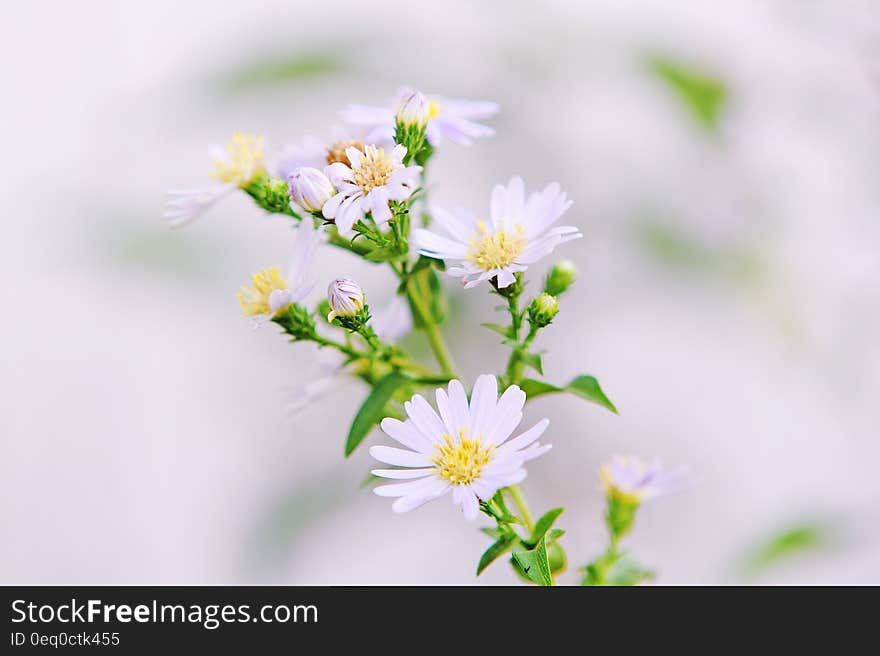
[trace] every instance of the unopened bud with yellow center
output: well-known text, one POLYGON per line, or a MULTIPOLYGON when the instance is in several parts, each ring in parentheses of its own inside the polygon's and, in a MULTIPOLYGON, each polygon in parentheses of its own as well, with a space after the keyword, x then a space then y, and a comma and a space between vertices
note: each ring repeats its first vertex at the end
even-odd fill
POLYGON ((297 167, 288 176, 288 186, 291 201, 306 211, 314 213, 320 212, 323 206, 336 192, 333 184, 325 174, 317 169, 310 167, 297 167))
POLYGON ((263 137, 235 133, 225 150, 218 150, 214 156, 215 167, 212 177, 224 183, 233 184, 239 187, 245 187, 265 172, 265 160, 264 141, 263 137))
POLYGON ((531 324, 539 328, 545 327, 551 323, 559 311, 558 299, 554 296, 543 292, 541 295, 531 301, 528 307, 528 317, 531 324))

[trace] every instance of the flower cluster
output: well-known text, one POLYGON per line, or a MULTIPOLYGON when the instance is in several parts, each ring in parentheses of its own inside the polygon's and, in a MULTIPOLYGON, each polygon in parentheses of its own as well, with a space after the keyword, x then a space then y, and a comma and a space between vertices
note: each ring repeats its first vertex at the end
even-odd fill
MULTIPOLYGON (((534 519, 520 485, 527 476, 526 465, 552 448, 537 442, 550 425, 546 417, 519 431, 527 402, 545 394, 568 393, 617 412, 594 376, 580 375, 566 385, 545 381, 541 353, 533 346, 540 332, 551 326, 560 312, 560 298, 574 283, 578 273, 570 261, 553 264, 535 296, 526 298, 526 271, 565 243, 583 237, 578 227, 557 224, 572 204, 557 182, 531 192, 519 176, 490 190, 486 211, 450 210, 428 203, 426 179, 434 153, 447 142, 464 146, 495 133, 485 122, 499 111, 493 102, 456 100, 404 88, 384 106, 350 105, 339 114, 349 125, 326 139, 312 137, 269 153, 262 137, 236 134, 225 149, 214 149, 214 186, 170 192, 165 218, 174 227, 189 223, 236 189, 245 192, 261 208, 296 225, 290 262, 285 271, 276 265, 258 272, 237 296, 243 313, 259 326, 274 322, 292 341, 317 346, 319 373, 297 387, 290 403, 295 411, 336 387, 332 382, 345 375, 359 380, 369 389, 345 439, 345 456, 352 454, 377 427, 399 446, 375 444, 368 453, 386 466, 372 470, 373 478, 394 481, 373 487, 377 496, 394 498, 392 509, 404 513, 448 494, 468 521, 485 514, 495 525, 484 530, 494 541, 478 561, 477 574, 505 554, 517 576, 531 583, 551 586, 568 563, 560 541, 565 532, 554 525, 563 508, 554 508, 534 519), (482 324, 502 336, 508 352, 504 368, 478 376, 470 393, 457 376, 441 327, 448 311, 442 281, 444 274, 468 290, 486 282, 490 293, 503 299, 504 324, 482 324), (372 264, 389 266, 397 278, 391 301, 372 312, 363 289, 353 278, 341 276, 321 283, 312 266, 322 242, 372 264), (415 327, 423 334, 436 362, 426 364, 410 356, 398 341, 415 327), (318 284, 327 284, 326 298, 320 302, 310 296, 318 284), (421 392, 433 389, 434 406, 421 392)), ((641 501, 670 491, 678 477, 633 459, 614 458, 600 470, 608 505, 609 551, 585 567, 584 584, 637 583, 648 576, 620 575, 625 558, 618 543, 631 526, 641 501)))

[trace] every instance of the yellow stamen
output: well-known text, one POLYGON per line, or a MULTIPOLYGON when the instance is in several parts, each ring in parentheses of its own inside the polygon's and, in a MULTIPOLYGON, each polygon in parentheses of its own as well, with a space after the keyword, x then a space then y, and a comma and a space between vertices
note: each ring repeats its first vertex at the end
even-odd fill
POLYGON ((439 105, 433 101, 429 101, 428 106, 428 120, 434 119, 441 111, 439 105))
POLYGON ((470 240, 470 249, 468 253, 468 260, 485 271, 507 267, 521 254, 526 245, 525 232, 521 225, 517 224, 512 232, 501 230, 493 233, 489 233, 483 221, 479 220, 477 224, 477 231, 470 240))
POLYGON ((432 462, 436 467, 438 475, 454 485, 467 485, 478 479, 486 465, 490 462, 495 449, 493 445, 487 446, 482 445, 478 437, 472 439, 468 437, 468 430, 467 426, 459 431, 458 439, 448 434, 443 435, 444 443, 436 446, 432 462))
POLYGON ((391 157, 384 149, 373 146, 366 146, 359 166, 353 169, 355 183, 361 187, 364 194, 368 194, 372 189, 386 185, 394 169, 391 157))
POLYGON ((273 291, 286 289, 290 286, 281 274, 278 266, 266 269, 255 274, 252 279, 252 287, 242 286, 237 296, 245 317, 272 313, 269 303, 269 296, 273 291))
POLYGON ((265 171, 264 138, 257 136, 253 136, 236 133, 226 147, 227 157, 215 157, 215 169, 211 176, 225 183, 235 184, 241 187, 250 183, 260 174, 265 171))

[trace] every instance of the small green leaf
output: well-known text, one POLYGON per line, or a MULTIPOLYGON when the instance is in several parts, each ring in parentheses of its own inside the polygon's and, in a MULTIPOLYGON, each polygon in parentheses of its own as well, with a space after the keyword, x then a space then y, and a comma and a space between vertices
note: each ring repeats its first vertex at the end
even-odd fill
POLYGON ((618 412, 615 406, 607 397, 601 388, 596 378, 591 376, 583 375, 577 377, 568 384, 566 390, 579 396, 587 400, 598 404, 617 414, 618 412))
POLYGON ((511 339, 510 328, 509 326, 503 326, 499 324, 491 323, 482 323, 480 325, 506 338, 507 339, 511 339))
POLYGON ((558 517, 564 512, 564 508, 559 507, 549 511, 540 517, 536 522, 529 540, 529 545, 537 545, 539 541, 542 541, 545 535, 552 527, 558 517))
POLYGON ((520 357, 525 364, 530 367, 537 371, 539 374, 543 375, 542 359, 540 354, 532 353, 523 353, 520 357))
POLYGON ((489 537, 493 540, 496 540, 505 533, 500 529, 496 528, 485 527, 478 530, 483 533, 489 537))
POLYGON ((617 409, 604 393, 595 377, 584 375, 575 378, 566 387, 559 387, 546 382, 533 379, 525 379, 520 383, 520 387, 530 399, 547 394, 563 392, 569 392, 587 400, 598 404, 617 414, 617 409))
POLYGON ((560 538, 565 535, 566 531, 562 529, 552 529, 547 533, 548 541, 554 541, 560 538))
POLYGON ((503 535, 495 542, 482 554, 477 567, 477 576, 499 557, 511 549, 518 538, 515 533, 511 532, 503 535))
POLYGON ((749 551, 743 559, 743 574, 749 577, 754 577, 779 564, 793 557, 806 554, 820 552, 832 545, 833 541, 831 528, 826 524, 819 522, 811 522, 789 527, 763 540, 749 551))
POLYGON ((705 73, 668 59, 656 58, 650 62, 653 72, 670 87, 691 112, 694 117, 707 131, 712 132, 717 128, 718 121, 726 103, 728 94, 724 84, 719 80, 705 73))
POLYGON ((542 539, 534 549, 526 550, 515 549, 512 555, 512 561, 528 579, 537 584, 543 586, 552 586, 553 582, 546 547, 545 541, 542 539))
POLYGON ((525 392, 528 398, 531 399, 545 394, 561 392, 565 390, 564 389, 545 382, 533 379, 524 379, 519 385, 523 392, 525 392))
POLYGON ((345 446, 345 456, 348 457, 364 439, 376 424, 386 416, 385 406, 399 387, 409 381, 408 377, 398 372, 391 372, 377 382, 373 389, 358 411, 351 426, 345 446))

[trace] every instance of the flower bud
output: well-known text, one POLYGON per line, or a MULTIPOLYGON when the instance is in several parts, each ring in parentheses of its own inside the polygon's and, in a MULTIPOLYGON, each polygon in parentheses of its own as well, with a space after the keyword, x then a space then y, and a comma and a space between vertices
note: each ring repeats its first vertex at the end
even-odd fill
POLYGON ((423 94, 417 90, 412 90, 405 95, 396 114, 396 121, 406 127, 411 127, 424 128, 429 119, 430 111, 430 107, 429 103, 423 94))
POLYGON ((306 211, 314 213, 322 211, 323 205, 337 192, 330 180, 322 171, 311 167, 297 167, 288 176, 288 186, 291 201, 306 211))
POLYGON ((573 283, 577 276, 577 270, 574 264, 569 261, 564 261, 558 263, 552 267, 545 280, 544 291, 553 296, 558 296, 565 292, 573 283))
POLYGON ((539 328, 545 327, 550 324, 558 313, 559 309, 558 302, 555 296, 543 292, 541 295, 531 301, 528 307, 528 312, 529 322, 539 328))
POLYGON ((338 278, 331 282, 328 288, 328 302, 331 310, 327 318, 331 323, 336 319, 342 326, 352 330, 357 330, 367 322, 369 315, 365 301, 365 297, 361 288, 356 282, 346 278, 338 278))

